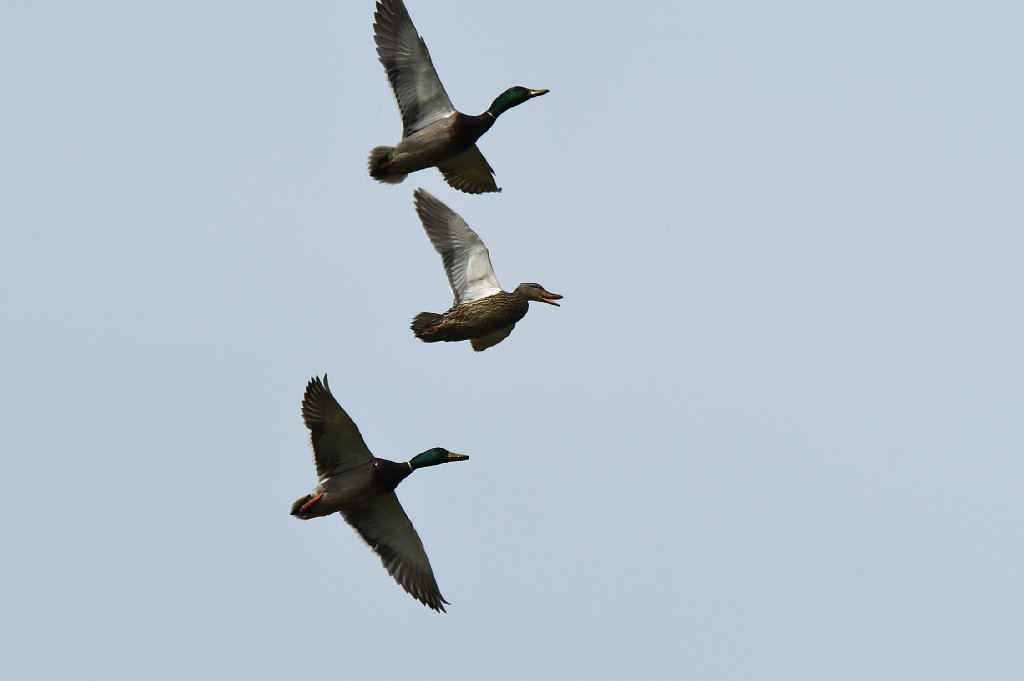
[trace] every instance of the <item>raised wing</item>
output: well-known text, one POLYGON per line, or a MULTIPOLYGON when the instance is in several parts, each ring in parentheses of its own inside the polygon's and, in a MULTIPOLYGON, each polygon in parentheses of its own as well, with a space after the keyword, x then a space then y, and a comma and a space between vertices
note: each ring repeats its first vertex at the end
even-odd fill
POLYGON ((501 191, 494 179, 494 171, 475 144, 465 151, 448 159, 438 166, 448 184, 454 188, 467 193, 476 194, 501 191))
POLYGON ((487 248, 479 237, 458 214, 420 187, 414 193, 416 210, 435 249, 441 256, 456 304, 475 300, 502 292, 492 268, 487 248))
POLYGON ((386 570, 405 591, 428 607, 440 612, 446 611, 443 605, 447 603, 441 594, 422 543, 412 524, 398 500, 394 492, 375 498, 366 505, 341 513, 346 521, 355 528, 365 542, 379 555, 386 570))
POLYGON ((455 111, 435 70, 425 43, 419 35, 402 0, 378 0, 376 7, 374 25, 374 38, 379 59, 386 71, 402 116, 404 137, 455 111))
POLYGON ((305 425, 310 430, 314 461, 319 479, 322 480, 373 460, 373 456, 364 441, 356 425, 331 394, 326 374, 322 380, 318 377, 311 379, 307 385, 302 404, 302 414, 305 425))

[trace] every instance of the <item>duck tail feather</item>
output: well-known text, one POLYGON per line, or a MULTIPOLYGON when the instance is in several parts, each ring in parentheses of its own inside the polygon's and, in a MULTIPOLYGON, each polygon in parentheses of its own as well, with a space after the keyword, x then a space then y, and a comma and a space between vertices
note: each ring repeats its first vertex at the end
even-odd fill
POLYGON ((431 332, 436 330, 431 328, 443 321, 443 315, 429 312, 422 312, 414 317, 411 323, 410 327, 416 337, 426 342, 435 342, 440 339, 430 337, 431 332))
POLYGON ((403 182, 406 178, 408 174, 397 174, 388 172, 389 167, 393 165, 392 154, 394 147, 388 146, 378 146, 371 149, 368 161, 368 169, 370 176, 380 182, 396 184, 403 182))

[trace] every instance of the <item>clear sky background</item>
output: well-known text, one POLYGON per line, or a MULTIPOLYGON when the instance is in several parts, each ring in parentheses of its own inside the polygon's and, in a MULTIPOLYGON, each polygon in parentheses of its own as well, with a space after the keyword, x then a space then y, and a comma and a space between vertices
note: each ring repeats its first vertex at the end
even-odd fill
POLYGON ((1024 382, 1024 100, 1020 2, 447 2, 407 1, 455 106, 477 114, 511 84, 552 91, 507 113, 479 143, 505 192, 477 197, 451 191, 433 169, 392 187, 366 177, 367 150, 397 141, 401 123, 371 38, 373 2, 49 2, 8 0, 0 6, 0 344, 0 506, 3 510, 0 675, 5 679, 1020 679, 1024 674, 1023 386, 1024 382), (398 488, 451 607, 439 616, 404 594, 338 517, 297 522, 288 506, 316 483, 299 405, 307 379, 324 372, 376 455, 401 461, 433 445, 471 454, 469 463, 422 470, 398 488), (565 296, 562 307, 535 306, 505 343, 477 355, 465 344, 421 344, 407 329, 412 315, 451 304, 442 268, 413 211, 412 191, 420 185, 450 205, 483 236, 503 286, 534 280, 565 296))

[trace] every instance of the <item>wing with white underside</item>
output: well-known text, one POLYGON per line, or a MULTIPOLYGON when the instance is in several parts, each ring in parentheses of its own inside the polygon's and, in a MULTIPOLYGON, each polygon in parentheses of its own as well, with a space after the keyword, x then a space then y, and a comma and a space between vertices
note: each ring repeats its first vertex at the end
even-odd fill
POLYGON ((414 193, 416 210, 435 249, 441 256, 443 263, 456 304, 477 300, 502 292, 494 273, 487 248, 479 237, 459 215, 423 189, 417 189, 414 193))
POLYGON ((402 116, 403 124, 403 138, 431 123, 456 112, 435 70, 425 43, 419 35, 402 0, 381 0, 377 3, 374 25, 374 38, 379 59, 385 69, 402 116))
POLYGON ((393 492, 376 498, 365 505, 342 513, 345 520, 355 528, 365 542, 379 555, 386 570, 405 591, 424 604, 437 611, 444 611, 443 604, 447 603, 441 594, 422 543, 412 524, 393 492))

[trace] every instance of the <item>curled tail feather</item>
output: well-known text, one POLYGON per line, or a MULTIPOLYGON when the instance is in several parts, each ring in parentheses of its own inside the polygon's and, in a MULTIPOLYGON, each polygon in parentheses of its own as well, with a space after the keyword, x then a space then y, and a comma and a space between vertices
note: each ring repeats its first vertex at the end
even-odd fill
POLYGON ((397 184, 403 182, 406 178, 408 174, 393 174, 388 172, 388 168, 393 165, 392 154, 394 147, 386 146, 376 146, 371 151, 368 160, 368 168, 370 176, 380 182, 397 184))
POLYGON ((415 336, 425 342, 437 342, 440 338, 433 338, 429 337, 434 328, 430 328, 440 324, 443 320, 443 315, 429 312, 422 312, 414 317, 410 326, 415 336))

